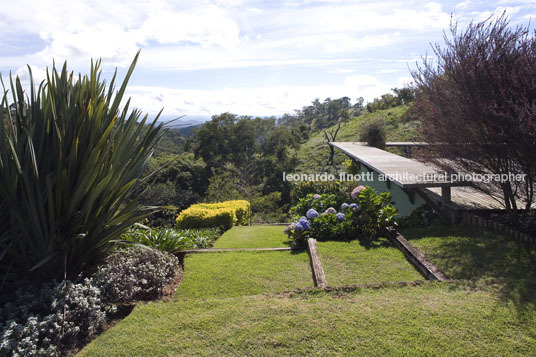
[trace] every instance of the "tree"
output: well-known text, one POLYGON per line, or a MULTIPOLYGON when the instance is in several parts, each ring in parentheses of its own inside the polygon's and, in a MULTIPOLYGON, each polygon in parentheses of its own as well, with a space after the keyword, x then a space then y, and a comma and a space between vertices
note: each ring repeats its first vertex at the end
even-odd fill
MULTIPOLYGON (((486 174, 526 174, 524 181, 492 182, 502 192, 505 208, 516 217, 518 208, 516 198, 524 198, 526 210, 530 209, 534 191, 536 156, 533 151, 536 146, 536 43, 534 34, 530 35, 528 27, 510 27, 505 14, 497 18, 490 18, 480 23, 472 23, 463 31, 459 31, 456 24, 451 23, 451 38, 445 35, 445 46, 434 45, 437 61, 426 59, 412 74, 416 84, 415 110, 422 121, 425 140, 434 144, 432 154, 449 160, 435 161, 449 171, 459 170, 486 174)), ((488 192, 493 187, 488 185, 480 187, 488 192)))
POLYGON ((340 110, 338 114, 339 119, 338 120, 337 125, 329 130, 327 129, 321 129, 324 135, 327 144, 330 150, 330 155, 326 164, 326 165, 330 167, 334 167, 334 158, 335 152, 333 146, 329 145, 330 142, 335 142, 338 134, 340 130, 342 124, 346 122, 350 119, 350 115, 348 110, 340 110))

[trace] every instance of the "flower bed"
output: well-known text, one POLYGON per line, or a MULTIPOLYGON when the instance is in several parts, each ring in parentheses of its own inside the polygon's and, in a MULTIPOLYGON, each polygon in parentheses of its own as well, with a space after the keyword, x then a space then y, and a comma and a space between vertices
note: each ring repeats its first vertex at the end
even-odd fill
POLYGON ((390 204, 391 198, 388 192, 378 194, 373 188, 362 186, 356 186, 345 202, 341 203, 336 194, 310 194, 300 199, 296 205, 291 208, 291 212, 296 218, 301 216, 296 222, 289 225, 284 230, 297 246, 304 244, 308 237, 313 237, 318 240, 335 240, 346 241, 358 239, 364 244, 370 244, 387 227, 393 225, 398 212, 394 206, 390 204))

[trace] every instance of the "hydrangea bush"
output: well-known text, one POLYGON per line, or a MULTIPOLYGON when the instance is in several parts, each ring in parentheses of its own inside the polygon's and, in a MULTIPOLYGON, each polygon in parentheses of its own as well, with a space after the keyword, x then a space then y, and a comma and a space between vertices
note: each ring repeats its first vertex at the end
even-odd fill
POLYGON ((334 194, 310 194, 300 200, 290 211, 297 216, 301 216, 298 221, 285 228, 285 233, 289 235, 296 246, 304 245, 307 238, 313 237, 319 240, 341 240, 345 241, 358 239, 365 244, 369 244, 381 234, 386 227, 395 224, 395 217, 398 213, 395 207, 390 204, 391 200, 390 194, 386 192, 378 194, 373 188, 362 186, 356 186, 346 198, 346 202, 339 203, 334 194))

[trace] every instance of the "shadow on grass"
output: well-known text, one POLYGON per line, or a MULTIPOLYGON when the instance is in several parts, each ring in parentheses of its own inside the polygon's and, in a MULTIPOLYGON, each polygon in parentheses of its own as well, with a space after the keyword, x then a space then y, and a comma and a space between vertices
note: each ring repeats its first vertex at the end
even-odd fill
POLYGON ((470 284, 475 288, 488 288, 494 290, 503 301, 511 301, 522 315, 527 309, 534 309, 536 301, 536 252, 535 248, 497 234, 464 226, 455 226, 421 229, 406 229, 402 231, 403 235, 446 273, 449 278, 471 280, 470 284))

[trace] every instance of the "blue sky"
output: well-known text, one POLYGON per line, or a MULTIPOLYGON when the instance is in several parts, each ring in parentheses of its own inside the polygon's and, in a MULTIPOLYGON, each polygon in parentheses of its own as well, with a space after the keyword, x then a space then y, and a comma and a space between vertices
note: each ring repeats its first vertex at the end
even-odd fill
POLYGON ((201 0, 197 1, 138 0, 122 1, 23 0, 11 1, 3 0, 0 18, 0 70, 5 80, 10 71, 27 81, 26 63, 31 66, 36 77, 42 80, 47 66, 67 60, 70 69, 76 72, 88 72, 90 58, 101 58, 105 77, 110 77, 115 67, 123 74, 137 50, 141 48, 141 56, 128 90, 134 105, 154 116, 163 106, 166 119, 183 114, 190 118, 205 118, 227 111, 244 115, 280 115, 309 104, 314 98, 363 97, 367 101, 411 81, 410 70, 423 54, 431 54, 431 43, 443 43, 443 31, 448 29, 451 15, 462 27, 472 20, 479 21, 506 11, 513 25, 526 25, 536 20, 536 1, 448 1, 440 2, 418 1, 314 1, 201 0))

